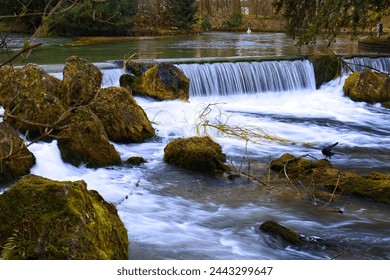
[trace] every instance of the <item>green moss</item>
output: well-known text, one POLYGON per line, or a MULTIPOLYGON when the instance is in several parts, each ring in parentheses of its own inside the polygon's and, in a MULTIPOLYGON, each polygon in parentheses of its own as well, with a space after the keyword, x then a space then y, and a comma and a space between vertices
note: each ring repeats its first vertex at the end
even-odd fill
POLYGON ((274 221, 266 221, 258 228, 261 230, 265 232, 279 237, 283 240, 290 244, 297 245, 303 245, 304 243, 299 234, 293 230, 285 227, 281 225, 274 221))
POLYGON ((336 56, 320 55, 316 56, 314 56, 310 57, 310 60, 313 64, 315 75, 316 83, 316 87, 318 88, 323 84, 332 80, 338 76, 340 75, 340 63, 337 57, 336 56))
POLYGON ((13 259, 128 259, 128 243, 127 232, 119 218, 116 209, 112 204, 108 204, 96 191, 88 191, 83 181, 71 182, 59 182, 46 179, 36 176, 27 176, 14 185, 10 189, 0 196, 0 218, 2 222, 0 226, 0 246, 5 247, 2 253, 2 258, 13 259))
POLYGON ((184 139, 180 138, 172 141, 164 148, 164 161, 190 170, 212 174, 220 174, 227 170, 227 168, 224 164, 226 157, 222 152, 221 146, 208 137, 192 137, 184 139))

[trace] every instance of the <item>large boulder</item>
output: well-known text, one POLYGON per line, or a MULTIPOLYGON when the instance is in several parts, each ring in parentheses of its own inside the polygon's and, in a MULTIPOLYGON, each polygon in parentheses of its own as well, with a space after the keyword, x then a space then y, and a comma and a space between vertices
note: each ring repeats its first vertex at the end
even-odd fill
POLYGON ((0 183, 4 183, 20 176, 28 174, 35 163, 35 158, 33 154, 28 150, 23 140, 19 137, 19 133, 12 127, 8 123, 0 122, 0 183))
POLYGON ((343 88, 344 94, 350 98, 355 101, 361 101, 370 103, 383 102, 390 102, 390 76, 387 74, 376 72, 366 68, 363 72, 355 72, 349 76, 346 80, 343 88))
POLYGON ((172 141, 164 148, 164 161, 168 163, 172 164, 194 171, 216 175, 227 171, 227 168, 225 164, 226 160, 226 156, 222 153, 222 149, 220 145, 212 140, 210 137, 193 137, 189 138, 179 138, 172 141))
POLYGON ((139 106, 134 98, 127 89, 115 87, 111 87, 109 88, 101 89, 98 93, 96 100, 91 106, 93 111, 102 122, 109 139, 112 141, 120 143, 137 143, 154 136, 155 132, 143 109, 139 106))
POLYGON ((76 56, 70 56, 66 61, 63 71, 63 81, 66 89, 65 93, 61 98, 67 105, 72 106, 76 106, 85 105, 89 103, 101 87, 103 78, 103 75, 97 66, 96 66, 84 59, 76 56))
POLYGON ((115 150, 114 146, 110 143, 102 123, 96 115, 87 107, 80 107, 72 117, 69 126, 59 133, 58 145, 63 160, 77 166, 84 163, 88 167, 94 168, 120 164, 121 160, 119 153, 115 150))
POLYGON ((52 259, 91 260, 128 259, 128 238, 126 229, 119 217, 115 206, 106 202, 97 191, 88 190, 85 181, 67 182, 59 182, 32 175, 28 175, 15 184, 0 196, 0 248, 2 259, 39 259, 43 260, 52 259))
POLYGON ((161 63, 156 66, 151 68, 139 77, 135 79, 132 83, 132 87, 133 93, 137 95, 146 96, 154 98, 158 100, 171 100, 180 99, 188 102, 189 96, 189 80, 184 74, 181 70, 172 64, 166 63, 161 63))
POLYGON ((125 68, 126 72, 130 73, 135 76, 140 76, 145 73, 149 69, 158 65, 158 63, 154 61, 140 61, 128 60, 126 61, 125 62, 125 68))
POLYGON ((28 131, 28 135, 32 137, 37 137, 43 134, 47 128, 52 129, 54 123, 58 127, 64 124, 64 121, 60 121, 68 110, 63 103, 57 96, 61 95, 64 90, 62 86, 62 82, 46 73, 43 69, 34 64, 29 64, 24 67, 19 69, 14 68, 10 68, 0 71, 7 73, 3 76, 0 76, 0 94, 2 97, 2 104, 5 110, 6 116, 4 120, 10 123, 15 127, 17 127, 20 132, 25 133, 28 131))

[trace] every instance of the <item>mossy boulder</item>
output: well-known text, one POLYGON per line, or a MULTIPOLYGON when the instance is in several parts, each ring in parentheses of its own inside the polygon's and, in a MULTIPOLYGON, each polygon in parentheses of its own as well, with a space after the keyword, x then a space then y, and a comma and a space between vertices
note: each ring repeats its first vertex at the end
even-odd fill
MULTIPOLYGON (((28 135, 32 137, 37 137, 43 134, 47 124, 50 129, 53 124, 63 116, 67 109, 63 102, 57 97, 64 91, 61 81, 51 76, 35 64, 28 64, 24 67, 19 69, 13 68, 9 68, 1 71, 8 73, 4 76, 0 76, 0 95, 3 96, 3 105, 6 114, 5 121, 10 123, 22 133, 28 131, 28 135)), ((58 122, 57 127, 63 125, 63 122, 58 122)))
POLYGON ((312 62, 314 70, 316 82, 316 86, 318 89, 321 85, 334 79, 338 76, 340 75, 340 63, 337 57, 335 56, 321 55, 318 55, 310 57, 310 61, 312 62))
POLYGON ((63 81, 66 89, 65 93, 61 98, 66 104, 70 106, 81 105, 85 105, 89 103, 101 87, 102 83, 103 76, 100 70, 96 66, 84 59, 76 56, 70 56, 66 61, 63 71, 63 81))
POLYGON ((172 141, 164 148, 164 161, 193 171, 217 175, 227 171, 227 168, 225 164, 226 160, 226 156, 222 153, 222 149, 220 145, 212 140, 210 137, 193 137, 189 138, 179 138, 172 141))
POLYGON ((133 157, 131 157, 126 160, 126 164, 128 164, 134 166, 138 166, 142 164, 147 162, 143 157, 135 156, 133 157))
POLYGON ((31 168, 35 165, 35 158, 33 154, 28 150, 23 140, 19 137, 19 133, 12 127, 8 124, 0 121, 0 183, 6 182, 29 173, 31 168))
POLYGON ((50 259, 73 260, 93 260, 128 259, 128 238, 126 229, 119 217, 115 206, 105 201, 97 191, 88 190, 85 181, 67 182, 54 181, 33 175, 28 175, 15 184, 0 196, 0 248, 2 259, 35 259, 46 260, 50 259))
POLYGON ((137 77, 142 75, 143 74, 148 70, 158 65, 158 63, 154 61, 140 61, 128 60, 126 61, 125 62, 125 69, 127 73, 130 73, 137 77))
POLYGON ((109 140, 103 125, 99 119, 89 108, 81 107, 75 113, 72 117, 69 126, 60 132, 58 141, 58 145, 63 160, 77 166, 84 163, 88 167, 94 168, 120 164, 121 160, 119 154, 109 140))
POLYGON ((299 234, 293 230, 285 227, 281 225, 274 221, 270 220, 271 221, 267 221, 260 225, 259 229, 262 231, 278 237, 289 244, 296 245, 302 245, 306 242, 304 242, 299 234))
POLYGON ((345 96, 347 96, 354 101, 359 101, 371 103, 382 102, 390 102, 390 76, 386 74, 372 71, 366 68, 363 72, 355 72, 350 75, 346 80, 343 88, 345 96))
POLYGON ((137 95, 146 96, 154 98, 158 100, 171 100, 180 99, 188 102, 189 96, 189 80, 184 74, 181 70, 172 64, 168 63, 161 63, 148 70, 143 74, 135 79, 132 84, 132 89, 134 94, 137 95))
MULTIPOLYGON (((315 187, 312 191, 317 197, 320 196, 326 197, 325 193, 320 192, 328 192, 349 195, 353 195, 385 203, 390 203, 390 175, 376 172, 370 174, 366 176, 361 176, 352 171, 347 170, 343 171, 336 169, 327 159, 315 160, 310 160, 292 155, 287 153, 277 159, 272 161, 270 166, 271 170, 275 171, 284 177, 288 176, 290 183, 306 184, 315 187)), ((302 191, 307 192, 308 188, 302 191)))
POLYGON ((136 143, 141 142, 154 136, 155 132, 144 110, 139 106, 134 98, 128 90, 124 88, 110 87, 111 88, 100 89, 96 97, 96 101, 92 103, 91 108, 96 115, 101 121, 110 140, 119 143, 136 143))

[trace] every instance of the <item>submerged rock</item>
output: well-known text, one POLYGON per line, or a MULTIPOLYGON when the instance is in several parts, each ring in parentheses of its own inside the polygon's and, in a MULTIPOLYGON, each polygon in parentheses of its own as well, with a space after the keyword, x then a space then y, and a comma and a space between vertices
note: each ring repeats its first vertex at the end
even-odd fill
POLYGON ((184 74, 181 70, 172 64, 166 63, 161 63, 156 66, 152 67, 139 77, 135 79, 132 83, 132 87, 133 93, 138 95, 151 97, 160 100, 171 100, 180 99, 188 102, 189 96, 189 80, 184 74))
POLYGON ((100 70, 96 66, 84 59, 76 56, 70 56, 66 61, 63 71, 63 80, 66 90, 65 94, 62 96, 62 100, 69 106, 81 105, 85 105, 89 103, 101 87, 102 83, 103 76, 100 70))
POLYGON ((258 228, 262 231, 270 234, 279 237, 286 242, 293 245, 302 245, 306 242, 304 242, 299 234, 293 230, 285 227, 281 225, 274 221, 266 221, 258 228))
POLYGON ((220 174, 228 170, 225 165, 226 159, 226 155, 222 153, 222 149, 220 145, 212 140, 210 137, 193 137, 189 138, 179 138, 172 141, 164 148, 164 161, 190 170, 195 171, 212 174, 220 174))
POLYGON ((95 102, 90 106, 96 115, 102 122, 106 132, 110 140, 119 143, 138 143, 155 136, 155 132, 144 110, 139 106, 134 98, 127 89, 115 87, 108 88, 102 89, 98 92, 95 102))
POLYGON ((121 160, 119 154, 109 140, 102 123, 96 115, 89 109, 85 107, 82 107, 76 111, 68 127, 59 133, 58 145, 63 160, 77 166, 81 164, 86 164, 86 166, 94 168, 120 164, 121 160))
POLYGON ((344 94, 350 98, 354 101, 359 101, 371 103, 382 102, 390 102, 390 76, 386 74, 372 71, 366 68, 363 72, 355 72, 350 75, 346 80, 343 88, 344 94))
POLYGON ((0 247, 2 259, 39 259, 43 260, 52 259, 92 260, 121 259, 128 259, 128 239, 127 232, 120 218, 114 205, 107 203, 96 191, 88 190, 84 181, 68 182, 62 182, 54 181, 37 176, 29 175, 22 179, 0 196, 0 247))
POLYGON ((6 182, 29 173, 31 168, 35 165, 35 158, 33 154, 28 150, 23 140, 19 137, 19 133, 7 123, 1 122, 0 123, 0 183, 6 182))

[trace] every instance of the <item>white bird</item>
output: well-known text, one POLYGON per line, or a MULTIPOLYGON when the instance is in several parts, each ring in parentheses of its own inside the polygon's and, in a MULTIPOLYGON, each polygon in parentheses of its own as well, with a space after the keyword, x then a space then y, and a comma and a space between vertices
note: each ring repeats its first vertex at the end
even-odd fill
POLYGON ((251 30, 248 26, 247 34, 251 34, 251 30))

